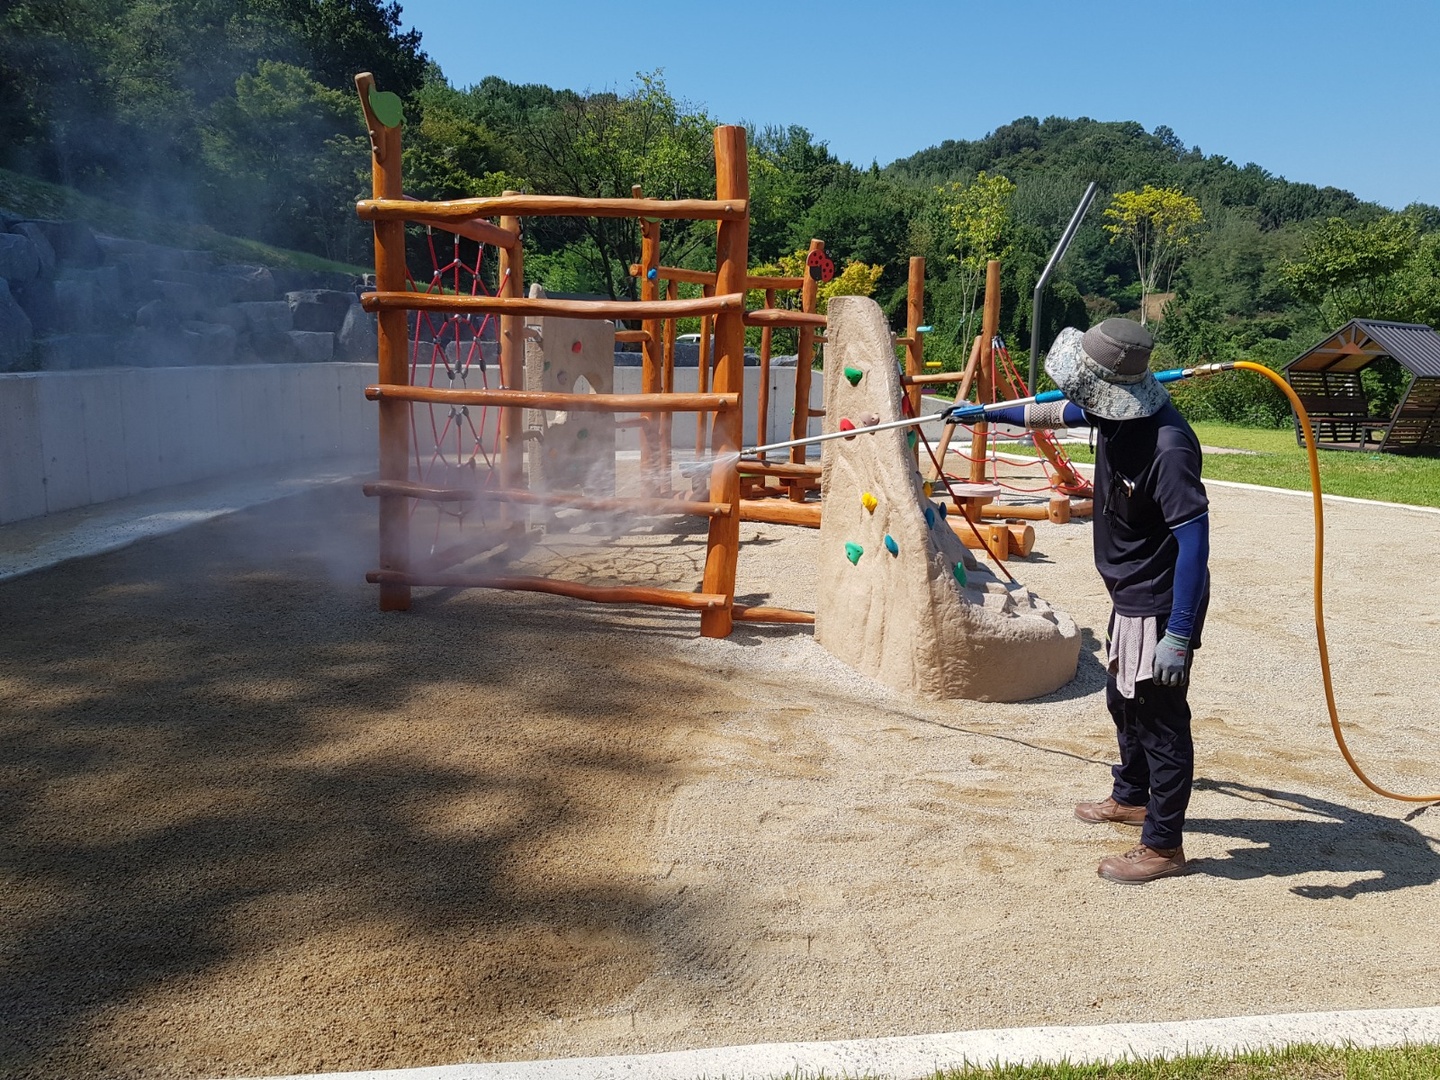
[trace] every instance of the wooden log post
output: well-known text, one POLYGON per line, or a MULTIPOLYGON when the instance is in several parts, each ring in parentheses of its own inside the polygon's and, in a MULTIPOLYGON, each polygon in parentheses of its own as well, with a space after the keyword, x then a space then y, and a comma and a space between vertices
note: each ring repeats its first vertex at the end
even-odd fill
MULTIPOLYGON (((796 365, 794 410, 791 429, 791 439, 806 438, 811 415, 809 402, 811 388, 815 327, 802 325, 798 331, 798 344, 796 365)), ((818 239, 811 239, 807 254, 807 265, 801 289, 801 308, 804 313, 816 313, 818 309, 818 282, 809 271, 808 256, 817 253, 824 255, 825 243, 818 239)), ((799 503, 805 499, 807 487, 803 481, 790 484, 789 498, 799 503)), ((791 447, 791 463, 805 463, 807 455, 807 446, 791 447)))
MULTIPOLYGON (((376 85, 369 72, 358 74, 355 81, 372 146, 372 190, 375 198, 401 199, 403 194, 401 126, 386 126, 377 116, 370 101, 376 85)), ((379 402, 379 477, 385 481, 407 482, 409 478, 411 405, 406 401, 379 402)), ((409 501, 400 495, 381 496, 379 504, 379 560, 381 570, 402 574, 410 569, 409 501)), ((409 384, 407 313, 402 310, 380 313, 378 320, 378 374, 382 383, 409 384)), ((404 290, 407 282, 404 223, 397 220, 373 223, 377 290, 404 290)), ((380 584, 379 606, 381 611, 408 610, 411 602, 410 585, 394 580, 380 584)))
MULTIPOLYGON (((723 609, 706 609, 701 616, 701 636, 722 638, 731 634, 738 553, 740 484, 738 458, 743 430, 743 404, 716 415, 711 443, 718 458, 712 469, 710 501, 730 504, 730 513, 710 519, 702 592, 725 595, 727 602, 723 609)), ((745 128, 726 124, 715 129, 716 200, 748 200, 748 164, 745 128)), ((744 312, 724 312, 715 317, 715 348, 717 355, 714 390, 723 394, 743 394, 744 312)), ((748 214, 741 220, 722 220, 717 227, 717 292, 722 294, 744 290, 747 273, 748 243, 748 214)))
MULTIPOLYGON (((905 373, 913 378, 924 374, 923 351, 923 339, 919 329, 923 324, 925 259, 921 257, 910 257, 907 293, 907 330, 905 348, 905 373)), ((921 384, 911 383, 906 391, 912 416, 920 416, 922 391, 921 384)), ((919 454, 918 442, 914 453, 919 454)))
MULTIPOLYGON (((500 486, 514 488, 523 486, 524 466, 523 411, 512 408, 500 411, 500 486)), ((524 316, 516 314, 502 314, 499 321, 500 338, 499 351, 501 387, 505 389, 520 390, 524 389, 524 316)), ((525 297, 524 283, 523 248, 519 239, 512 247, 499 249, 499 297, 515 299, 525 297)), ((501 227, 519 234, 520 218, 507 216, 500 219, 501 227)), ((518 194, 507 190, 506 195, 518 194)))
MULTIPOLYGON (((977 335, 972 344, 972 348, 954 400, 957 405, 967 400, 970 388, 979 360, 981 348, 981 337, 977 335)), ((954 424, 946 424, 941 434, 933 467, 938 470, 935 479, 945 474, 945 461, 953 437, 958 425, 954 424)))
MULTIPOLYGON (((709 385, 712 348, 713 319, 709 314, 701 317, 699 350, 697 369, 697 391, 703 393, 708 391, 709 385)), ((697 426, 695 456, 698 460, 704 457, 708 443, 709 418, 702 414, 697 417, 697 426)), ((702 286, 702 296, 708 298, 714 295, 714 285, 706 284, 702 286)))
MULTIPOLYGON (((987 264, 985 297, 982 321, 981 348, 976 381, 978 403, 989 404, 994 400, 994 366, 993 341, 998 329, 1000 313, 1000 261, 991 259, 987 264)), ((973 430, 969 479, 972 484, 985 482, 988 452, 988 422, 982 419, 975 423, 973 430)))
MULTIPOLYGON (((757 406, 757 443, 769 442, 767 433, 770 389, 770 371, 773 331, 773 327, 765 326, 761 332, 759 382, 757 406)), ((765 289, 765 308, 774 308, 776 293, 775 289, 765 289)), ((762 461, 765 455, 762 453, 760 456, 762 461)))
MULTIPOLYGON (((663 348, 662 393, 671 394, 675 393, 675 349, 677 337, 677 320, 673 316, 663 321, 663 348)), ((673 413, 665 412, 661 418, 661 428, 662 470, 668 478, 671 474, 673 443, 673 413)), ((678 300, 678 282, 667 281, 666 298, 669 302, 678 300)))
MULTIPOLYGON (((669 478, 662 475, 662 426, 659 414, 646 414, 646 424, 640 428, 640 467, 642 492, 658 494, 669 490, 669 478)), ((660 300, 658 279, 660 228, 659 221, 641 219, 641 250, 639 284, 640 301, 650 303, 660 300)), ((642 328, 647 336, 642 346, 641 393, 660 394, 663 384, 663 346, 660 320, 647 318, 642 321, 642 328)), ((636 200, 642 198, 640 185, 632 186, 632 195, 636 200)))

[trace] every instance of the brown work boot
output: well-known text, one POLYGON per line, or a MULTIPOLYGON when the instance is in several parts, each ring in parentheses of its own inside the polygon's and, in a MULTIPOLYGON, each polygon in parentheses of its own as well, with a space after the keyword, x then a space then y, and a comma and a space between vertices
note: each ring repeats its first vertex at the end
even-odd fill
POLYGON ((1097 802, 1078 803, 1075 807, 1075 816, 1078 820, 1089 823, 1117 823, 1135 825, 1142 825, 1146 817, 1146 808, 1129 806, 1116 802, 1111 796, 1097 802))
POLYGON ((1187 863, 1182 847, 1164 849, 1152 848, 1142 844, 1121 855, 1107 857, 1100 862, 1097 873, 1103 878, 1120 884, 1140 884, 1162 877, 1178 873, 1186 867, 1187 863))

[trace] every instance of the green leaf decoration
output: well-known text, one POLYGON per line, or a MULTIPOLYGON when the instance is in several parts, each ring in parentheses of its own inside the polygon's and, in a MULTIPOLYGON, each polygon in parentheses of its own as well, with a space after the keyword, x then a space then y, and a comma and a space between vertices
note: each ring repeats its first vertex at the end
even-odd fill
POLYGON ((378 121, 383 125, 391 128, 401 126, 403 122, 403 111, 401 99, 397 94, 387 91, 377 91, 372 89, 369 94, 369 103, 372 111, 378 121))

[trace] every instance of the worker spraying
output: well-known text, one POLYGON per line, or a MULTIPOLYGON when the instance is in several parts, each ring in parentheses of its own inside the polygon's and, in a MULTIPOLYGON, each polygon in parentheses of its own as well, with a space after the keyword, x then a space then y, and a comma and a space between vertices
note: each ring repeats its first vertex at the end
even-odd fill
POLYGON ((1399 793, 1372 780, 1352 754, 1340 723, 1329 660, 1324 611, 1324 520, 1321 480, 1313 426, 1301 399, 1282 377, 1263 365, 1241 359, 1152 373, 1146 370, 1153 340, 1147 330, 1127 320, 1113 318, 1088 331, 1062 330, 1047 359, 1045 368, 1060 388, 1008 403, 959 403, 939 413, 859 427, 842 423, 840 430, 740 451, 739 457, 940 420, 952 423, 987 419, 1038 429, 1089 423, 1097 433, 1095 540, 1097 567, 1110 590, 1113 607, 1107 654, 1110 677, 1106 698, 1116 722, 1122 757, 1109 798, 1075 808, 1080 820, 1141 824, 1141 846, 1101 862, 1100 875, 1124 883, 1140 883, 1179 872, 1186 866, 1180 839, 1194 770, 1185 689, 1208 603, 1208 501, 1201 483, 1199 441, 1171 404, 1161 384, 1240 370, 1268 379, 1290 402, 1307 451, 1314 530, 1313 575, 1314 624, 1321 680, 1332 735, 1345 762, 1360 782, 1379 796, 1404 802, 1440 804, 1440 793, 1399 793), (1161 716, 1169 726, 1146 730, 1146 717, 1161 716), (1139 583, 1150 582, 1149 599, 1139 583), (1138 607, 1156 614, 1133 614, 1138 607))
MULTIPOLYGON (((1038 430, 1087 424, 1097 431, 1093 528, 1094 559, 1113 603, 1107 631, 1107 706, 1115 724, 1120 757, 1109 796, 1074 807, 1080 821, 1141 826, 1141 844, 1099 863, 1099 876, 1118 883, 1141 884, 1185 869, 1182 833, 1193 783, 1194 754, 1187 692, 1192 661, 1199 644, 1209 595, 1208 499, 1201 478, 1201 452, 1198 438, 1149 369, 1153 336, 1136 322, 1112 317, 1083 333, 1073 328, 1062 331, 1048 354, 1044 367, 1066 399, 987 410, 986 418, 1038 430)), ((965 418, 959 409, 949 419, 965 418)))

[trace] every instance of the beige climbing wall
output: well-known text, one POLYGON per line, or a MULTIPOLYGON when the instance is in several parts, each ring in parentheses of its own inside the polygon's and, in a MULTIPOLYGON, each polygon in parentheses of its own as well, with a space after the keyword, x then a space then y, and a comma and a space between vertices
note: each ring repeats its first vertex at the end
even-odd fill
MULTIPOLYGON (((858 670, 898 690, 922 697, 1012 702, 1052 692, 1075 676, 1081 638, 1074 621, 1025 589, 997 576, 970 555, 924 491, 902 428, 823 443, 823 512, 815 637, 826 649, 858 670)), ((825 351, 825 431, 837 430, 842 417, 856 424, 900 419, 902 392, 889 329, 880 307, 869 298, 842 296, 829 301, 825 351)))
MULTIPOLYGON (((527 473, 531 490, 581 492, 598 497, 615 494, 616 428, 614 414, 595 412, 526 410, 527 473)), ((525 389, 560 393, 591 392, 605 394, 614 393, 614 326, 608 321, 534 317, 525 322, 525 389)), ((544 297, 544 290, 537 283, 531 287, 531 297, 544 297)))

